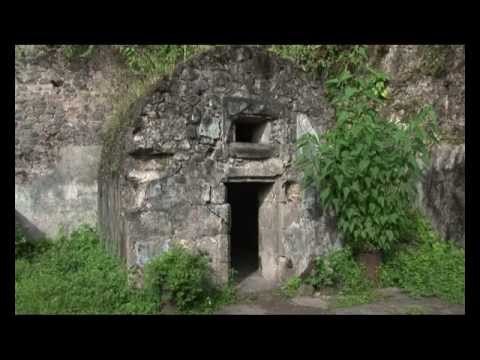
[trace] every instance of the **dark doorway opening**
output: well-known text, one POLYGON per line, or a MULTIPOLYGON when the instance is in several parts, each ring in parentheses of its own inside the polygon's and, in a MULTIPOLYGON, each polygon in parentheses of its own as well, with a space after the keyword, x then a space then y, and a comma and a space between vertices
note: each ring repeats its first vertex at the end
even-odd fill
POLYGON ((231 183, 227 184, 227 200, 231 207, 230 251, 231 267, 235 271, 237 280, 241 280, 246 277, 256 272, 260 268, 259 245, 259 208, 266 193, 271 186, 269 183, 258 183, 248 182, 246 183, 231 183))

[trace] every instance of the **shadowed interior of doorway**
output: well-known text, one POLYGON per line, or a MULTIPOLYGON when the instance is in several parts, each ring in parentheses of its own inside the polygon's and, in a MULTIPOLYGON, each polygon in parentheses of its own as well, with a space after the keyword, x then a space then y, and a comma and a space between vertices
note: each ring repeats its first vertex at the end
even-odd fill
POLYGON ((260 270, 261 265, 259 253, 259 208, 266 192, 271 188, 271 183, 245 182, 240 183, 230 183, 227 185, 228 193, 227 191, 228 201, 231 206, 230 252, 231 266, 236 275, 235 280, 240 281, 260 270))

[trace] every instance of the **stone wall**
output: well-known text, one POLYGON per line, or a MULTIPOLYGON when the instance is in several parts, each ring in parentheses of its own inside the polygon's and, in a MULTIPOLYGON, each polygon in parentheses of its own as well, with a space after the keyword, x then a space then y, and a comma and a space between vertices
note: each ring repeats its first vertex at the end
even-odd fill
MULTIPOLYGON (((35 236, 54 235, 62 224, 68 230, 80 223, 95 223, 97 214, 97 186, 96 175, 102 143, 100 134, 107 117, 112 112, 113 98, 121 97, 128 84, 126 70, 110 48, 99 49, 91 59, 78 59, 70 63, 59 51, 57 47, 24 45, 15 47, 15 187, 16 221, 26 225, 35 236)), ((387 110, 390 116, 400 116, 411 112, 421 104, 433 104, 439 115, 445 146, 434 148, 433 159, 456 159, 437 161, 424 182, 424 207, 438 230, 445 236, 463 242, 462 227, 453 224, 462 224, 462 193, 464 199, 464 169, 465 83, 465 62, 463 46, 423 46, 383 45, 370 47, 371 63, 386 71, 392 78, 390 83, 391 95, 387 110)), ((192 112, 191 123, 186 129, 187 136, 198 134, 193 130, 196 120, 199 124, 197 131, 201 136, 220 131, 192 112)), ((212 72, 218 78, 217 89, 223 89, 230 79, 219 68, 212 72)), ((186 100, 194 103, 205 88, 205 83, 200 81, 192 95, 186 100)), ((297 132, 312 130, 299 112, 297 132)), ((262 84, 252 78, 245 86, 250 90, 262 84)), ((191 71, 185 75, 195 79, 196 71, 191 71)), ((211 197, 221 196, 216 191, 211 189, 211 197)), ((180 87, 175 94, 185 97, 180 87)), ((309 104, 303 104, 304 111, 308 110, 309 104)))
POLYGON ((445 239, 451 240, 455 241, 463 247, 465 246, 465 145, 442 144, 434 148, 432 160, 432 166, 425 175, 422 185, 421 192, 421 204, 425 212, 431 220, 433 225, 445 239))
POLYGON ((372 48, 372 63, 387 73, 392 79, 389 84, 391 91, 390 99, 385 111, 388 116, 399 117, 411 114, 423 105, 432 105, 436 112, 441 131, 441 144, 432 148, 432 166, 425 175, 421 187, 421 206, 435 228, 444 238, 455 241, 464 247, 465 239, 465 51, 463 45, 417 46, 377 46, 372 48))
POLYGON ((390 93, 386 111, 387 115, 393 117, 400 117, 412 114, 424 105, 432 105, 436 111, 444 142, 459 144, 464 143, 465 139, 465 54, 464 47, 460 45, 423 46, 413 45, 407 46, 394 45, 390 46, 376 46, 371 48, 371 63, 384 71, 391 77, 389 84, 390 93))
POLYGON ((296 139, 308 130, 323 133, 332 124, 332 113, 324 98, 321 84, 310 80, 290 62, 258 48, 244 47, 224 47, 208 51, 177 67, 173 75, 159 82, 156 89, 125 122, 114 143, 124 145, 113 148, 105 148, 102 155, 100 183, 101 212, 100 225, 108 240, 126 249, 127 264, 132 267, 141 266, 148 260, 177 243, 209 254, 214 268, 222 281, 227 279, 230 267, 229 249, 231 210, 225 193, 229 183, 261 182, 270 185, 268 193, 264 194, 259 211, 260 224, 259 241, 262 274, 267 280, 276 281, 289 275, 301 275, 317 256, 340 243, 330 216, 318 210, 318 201, 313 193, 303 197, 298 184, 301 175, 292 166, 296 139), (257 143, 238 142, 236 126, 255 126, 257 143), (111 194, 118 185, 120 193, 120 208, 109 206, 111 194), (119 219, 124 233, 112 234, 112 219, 119 219))
POLYGON ((100 49, 92 59, 84 60, 78 59, 69 63, 57 47, 24 45, 15 47, 15 201, 16 217, 28 228, 37 228, 32 233, 33 237, 54 236, 62 225, 68 231, 81 223, 96 224, 97 208, 97 174, 101 148, 101 131, 106 117, 112 110, 113 98, 122 88, 125 76, 121 66, 109 49, 100 49))

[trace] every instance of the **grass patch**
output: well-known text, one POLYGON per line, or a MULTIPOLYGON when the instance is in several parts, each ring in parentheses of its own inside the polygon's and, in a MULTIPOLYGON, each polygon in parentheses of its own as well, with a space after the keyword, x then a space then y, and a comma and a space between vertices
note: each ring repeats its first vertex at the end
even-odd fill
POLYGON ((465 278, 465 259, 464 250, 449 242, 435 240, 401 250, 390 259, 381 267, 380 276, 381 282, 383 286, 397 286, 403 288, 411 295, 415 297, 431 297, 436 296, 448 302, 453 303, 464 304, 465 278))
POLYGON ((17 314, 158 314, 166 296, 171 298, 182 313, 207 313, 234 300, 235 294, 232 286, 217 287, 212 284, 208 276, 210 272, 203 257, 192 255, 183 250, 175 249, 164 253, 149 266, 149 281, 142 290, 129 286, 128 273, 120 259, 108 254, 93 228, 86 226, 82 226, 68 236, 63 235, 54 241, 45 241, 41 247, 29 248, 28 252, 17 253, 15 264, 15 302, 17 314), (151 280, 157 276, 156 281, 151 280))
POLYGON ((365 274, 365 269, 355 261, 351 250, 348 246, 340 250, 335 251, 326 256, 318 257, 313 271, 305 281, 318 290, 332 289, 336 291, 335 302, 334 306, 339 307, 346 307, 361 304, 369 303, 375 299, 374 286, 368 279, 365 274))
POLYGON ((29 258, 17 257, 15 264, 15 294, 16 314, 147 314, 155 313, 158 308, 157 304, 146 297, 142 291, 129 288, 127 274, 119 259, 110 256, 106 253, 98 239, 95 230, 89 227, 83 226, 68 236, 62 236, 55 241, 46 241, 44 251, 33 255, 29 258))
POLYGON ((465 254, 463 249, 452 242, 443 240, 433 229, 431 225, 421 213, 417 212, 414 216, 414 225, 413 232, 416 236, 413 242, 405 245, 387 256, 381 268, 380 273, 381 284, 386 287, 395 286, 403 288, 411 295, 417 297, 425 297, 436 296, 448 302, 462 304, 464 303, 465 280, 465 254))
MULTIPOLYGON (((437 297, 453 304, 464 304, 465 294, 465 257, 464 250, 453 243, 442 239, 432 228, 428 220, 418 212, 412 212, 412 227, 409 232, 403 235, 410 237, 410 241, 400 243, 391 251, 385 254, 384 262, 381 266, 379 274, 381 287, 398 287, 404 289, 411 297, 437 297)), ((287 281, 280 289, 283 295, 289 297, 295 296, 298 290, 304 282, 323 292, 334 292, 333 305, 338 308, 370 303, 381 298, 380 294, 375 293, 375 286, 367 278, 363 267, 356 262, 348 246, 327 255, 317 258, 314 269, 308 277, 302 280, 298 277, 294 277, 287 281)))

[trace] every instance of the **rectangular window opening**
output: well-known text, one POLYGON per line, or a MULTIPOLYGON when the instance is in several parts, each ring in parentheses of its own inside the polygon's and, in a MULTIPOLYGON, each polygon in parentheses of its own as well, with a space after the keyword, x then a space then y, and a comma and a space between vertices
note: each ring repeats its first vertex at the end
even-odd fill
POLYGON ((235 142, 256 143, 260 143, 266 127, 266 123, 241 122, 237 122, 235 125, 235 142))

